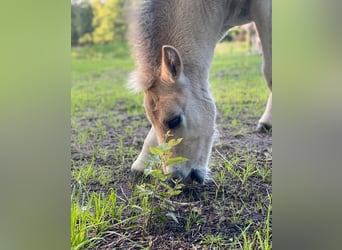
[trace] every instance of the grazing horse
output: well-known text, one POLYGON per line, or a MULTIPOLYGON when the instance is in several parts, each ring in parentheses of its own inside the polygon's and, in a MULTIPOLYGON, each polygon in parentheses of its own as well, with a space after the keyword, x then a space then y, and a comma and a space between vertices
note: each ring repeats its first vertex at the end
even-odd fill
MULTIPOLYGON (((165 167, 163 172, 170 173, 185 184, 193 180, 202 183, 209 179, 209 162, 215 131, 216 108, 209 87, 208 79, 215 46, 223 37, 228 29, 237 25, 242 25, 254 21, 259 32, 263 51, 263 71, 268 87, 272 91, 272 22, 271 17, 272 13, 271 0, 145 0, 141 6, 134 38, 134 50, 136 57, 137 69, 131 76, 129 83, 135 90, 144 92, 144 107, 148 118, 152 126, 145 140, 141 153, 131 167, 132 173, 143 172, 150 146, 156 146, 165 142, 165 135, 169 130, 175 138, 183 138, 182 142, 173 149, 173 157, 180 156, 188 158, 188 161, 165 167)), ((258 123, 257 127, 258 131, 271 128, 272 118, 271 112, 272 106, 272 93, 271 91, 265 111, 258 123)))

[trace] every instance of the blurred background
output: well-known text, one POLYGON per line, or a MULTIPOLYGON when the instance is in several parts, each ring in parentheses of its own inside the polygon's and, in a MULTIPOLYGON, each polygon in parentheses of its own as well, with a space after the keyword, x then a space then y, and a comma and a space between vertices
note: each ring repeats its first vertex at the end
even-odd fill
POLYGON ((134 5, 134 1, 115 0, 73 0, 71 7, 71 45, 74 46, 88 45, 103 44, 107 44, 113 42, 122 42, 126 40, 127 28, 125 11, 132 7, 134 5))
MULTIPOLYGON (((137 0, 131 0, 127 1, 123 0, 71 0, 71 45, 74 47, 100 45, 104 45, 114 43, 126 43, 129 39, 131 30, 135 30, 128 26, 130 25, 134 26, 134 20, 128 20, 130 19, 134 19, 134 14, 141 1, 137 0)), ((254 23, 232 28, 227 35, 221 41, 234 41, 246 43, 249 54, 261 54, 261 45, 254 23)))

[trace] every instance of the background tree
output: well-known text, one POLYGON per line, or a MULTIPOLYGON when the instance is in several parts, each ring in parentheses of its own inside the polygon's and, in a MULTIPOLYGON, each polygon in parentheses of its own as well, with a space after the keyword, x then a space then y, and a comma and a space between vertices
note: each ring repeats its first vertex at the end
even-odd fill
MULTIPOLYGON (((88 36, 88 38, 93 31, 92 23, 93 17, 93 11, 92 7, 88 1, 83 1, 79 3, 72 3, 71 8, 71 41, 72 45, 77 45, 82 42, 82 37, 88 36)), ((91 38, 90 41, 91 43, 91 38)))
POLYGON ((93 43, 98 44, 104 44, 112 42, 123 41, 127 30, 127 26, 124 18, 124 14, 125 0, 108 0, 104 2, 100 0, 92 0, 92 6, 94 15, 92 23, 94 30, 92 34, 92 39, 93 43))

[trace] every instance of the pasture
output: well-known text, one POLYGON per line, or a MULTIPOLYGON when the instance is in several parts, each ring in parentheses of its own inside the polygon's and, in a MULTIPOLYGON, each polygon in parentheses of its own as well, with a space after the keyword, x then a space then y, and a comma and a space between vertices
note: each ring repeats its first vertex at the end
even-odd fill
MULTIPOLYGON (((76 48, 72 49, 71 125, 71 249, 272 249, 272 134, 259 134, 254 131, 259 118, 264 110, 269 92, 261 73, 261 57, 257 55, 247 55, 247 48, 245 43, 219 43, 216 48, 210 76, 211 89, 217 106, 217 126, 218 134, 210 162, 212 181, 203 185, 195 184, 182 188, 165 185, 164 178, 157 173, 146 179, 131 179, 130 168, 140 151, 145 137, 150 129, 143 107, 143 95, 130 92, 126 87, 127 78, 134 67, 134 61, 127 45, 122 44, 76 48)), ((153 166, 158 168, 160 162, 156 155, 150 158, 153 166)))

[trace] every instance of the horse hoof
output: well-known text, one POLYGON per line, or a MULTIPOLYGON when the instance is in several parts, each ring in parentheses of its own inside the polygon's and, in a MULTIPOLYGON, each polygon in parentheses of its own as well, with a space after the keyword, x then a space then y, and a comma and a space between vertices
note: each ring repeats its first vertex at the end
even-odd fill
POLYGON ((256 128, 256 131, 260 133, 272 133, 272 127, 271 125, 259 123, 256 128))

